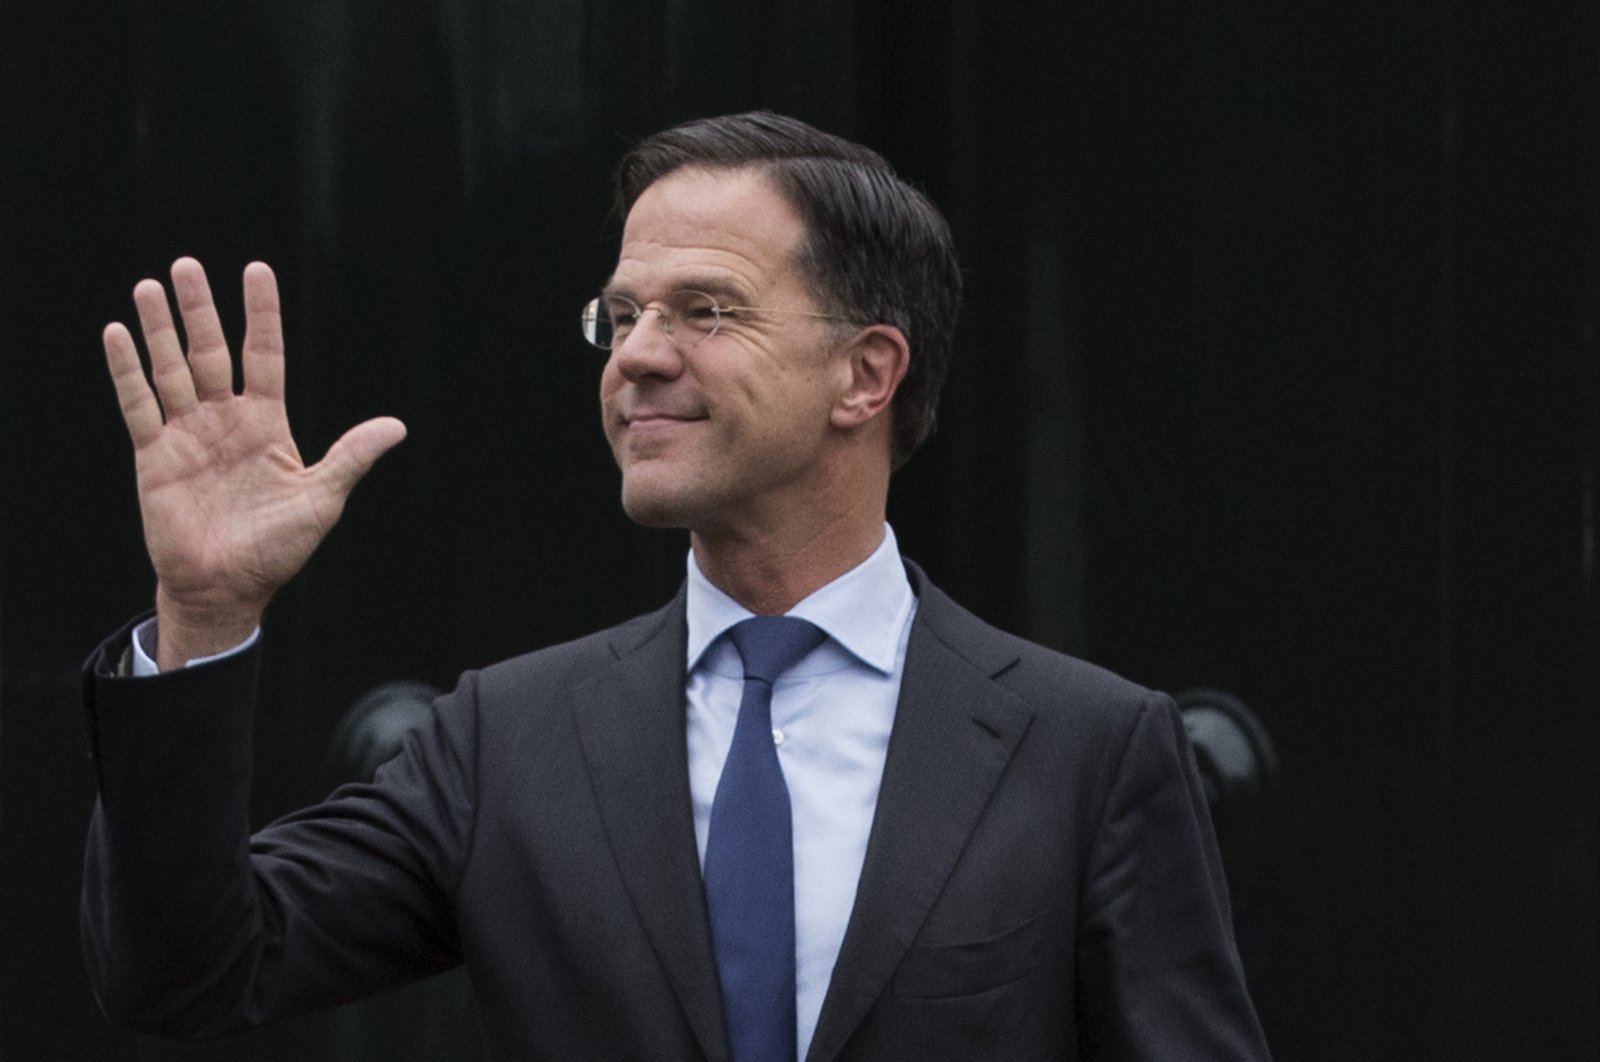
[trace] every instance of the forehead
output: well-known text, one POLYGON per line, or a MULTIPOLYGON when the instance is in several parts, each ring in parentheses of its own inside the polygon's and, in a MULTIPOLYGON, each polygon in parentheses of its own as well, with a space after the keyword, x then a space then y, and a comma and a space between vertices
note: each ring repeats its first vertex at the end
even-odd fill
POLYGON ((638 197, 625 222, 618 264, 608 288, 652 299, 676 287, 711 282, 755 295, 789 283, 797 284, 793 269, 795 252, 805 232, 801 217, 766 177, 753 169, 718 169, 684 168, 657 180, 638 197))

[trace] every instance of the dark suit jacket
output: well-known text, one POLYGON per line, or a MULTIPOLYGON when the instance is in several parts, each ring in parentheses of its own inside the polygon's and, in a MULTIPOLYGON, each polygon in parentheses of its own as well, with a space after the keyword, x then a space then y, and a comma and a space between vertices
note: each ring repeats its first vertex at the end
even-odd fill
MULTIPOLYGON (((103 1008, 126 1025, 167 1035, 208 1036, 369 993, 466 962, 478 997, 487 1045, 501 1060, 726 1059, 728 1054, 691 819, 684 728, 685 621, 682 595, 669 606, 607 631, 468 674, 372 785, 352 786, 251 836, 246 822, 255 653, 146 680, 112 677, 127 630, 101 646, 86 668, 86 700, 101 796, 90 829, 83 904, 86 957, 103 1008)), ((1268 1056, 1232 943, 1227 896, 1203 796, 1172 701, 1083 663, 996 631, 957 606, 912 569, 919 602, 879 802, 854 908, 808 1059, 1254 1059, 1268 1056)))

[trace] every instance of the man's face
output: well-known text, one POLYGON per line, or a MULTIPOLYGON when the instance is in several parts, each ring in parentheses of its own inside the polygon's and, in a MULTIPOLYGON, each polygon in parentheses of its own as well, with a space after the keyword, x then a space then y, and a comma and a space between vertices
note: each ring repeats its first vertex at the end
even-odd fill
POLYGON ((606 289, 648 308, 637 324, 612 351, 600 383, 604 428, 623 476, 622 504, 631 518, 645 525, 686 527, 701 533, 759 534, 764 527, 802 518, 829 487, 829 411, 849 379, 849 367, 833 354, 828 322, 799 314, 746 312, 725 313, 716 334, 704 338, 682 323, 668 336, 652 305, 686 289, 713 294, 719 305, 819 312, 792 263, 804 224, 782 196, 756 171, 684 169, 657 181, 638 198, 625 223, 619 263, 606 289))

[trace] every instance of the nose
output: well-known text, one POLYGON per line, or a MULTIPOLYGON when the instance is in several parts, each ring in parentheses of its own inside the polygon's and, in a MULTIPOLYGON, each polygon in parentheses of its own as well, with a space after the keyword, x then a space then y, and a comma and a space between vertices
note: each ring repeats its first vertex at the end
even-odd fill
POLYGON ((614 367, 624 378, 633 381, 652 376, 670 379, 678 375, 683 369, 682 354, 673 338, 673 322, 668 312, 659 307, 648 306, 643 308, 636 323, 623 339, 612 347, 610 359, 614 367))

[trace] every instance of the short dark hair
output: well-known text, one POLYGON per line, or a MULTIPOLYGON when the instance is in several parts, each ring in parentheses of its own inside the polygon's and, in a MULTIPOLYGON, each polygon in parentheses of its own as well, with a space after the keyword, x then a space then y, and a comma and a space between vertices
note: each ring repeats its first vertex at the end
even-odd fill
POLYGON ((753 169, 765 175, 800 215, 808 231, 796 264, 823 309, 858 324, 891 324, 903 331, 911 348, 910 366, 892 402, 892 464, 898 469, 932 431, 939 395, 946 375, 963 283, 947 221, 925 196, 902 180, 881 154, 770 110, 690 121, 646 138, 622 159, 616 173, 617 208, 624 219, 641 194, 656 181, 684 167, 753 169))

